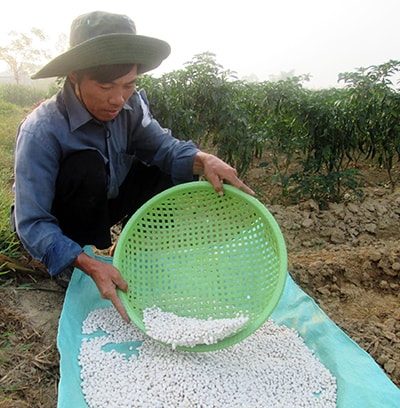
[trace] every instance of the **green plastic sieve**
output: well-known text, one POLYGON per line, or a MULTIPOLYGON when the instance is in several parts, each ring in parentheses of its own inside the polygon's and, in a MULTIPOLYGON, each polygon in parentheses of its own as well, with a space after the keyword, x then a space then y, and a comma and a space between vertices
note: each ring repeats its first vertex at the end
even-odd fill
POLYGON ((202 344, 192 347, 176 347, 188 351, 211 351, 230 346, 244 339, 258 329, 268 318, 278 303, 285 284, 287 273, 287 253, 283 236, 277 223, 271 214, 260 201, 232 186, 224 185, 225 195, 219 196, 208 182, 199 181, 178 185, 158 194, 142 206, 130 219, 122 231, 115 250, 113 263, 131 287, 128 293, 118 292, 129 316, 139 329, 146 333, 142 311, 153 306, 180 316, 208 319, 235 318, 239 313, 249 318, 248 322, 237 332, 213 344, 202 344))

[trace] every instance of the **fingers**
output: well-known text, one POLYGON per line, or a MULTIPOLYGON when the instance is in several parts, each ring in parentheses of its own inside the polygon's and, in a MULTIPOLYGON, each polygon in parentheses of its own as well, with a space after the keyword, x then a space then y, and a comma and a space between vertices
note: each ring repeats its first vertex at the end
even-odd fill
POLYGON ((118 296, 116 290, 115 292, 115 296, 111 296, 113 297, 110 299, 113 304, 115 308, 119 313, 125 322, 129 323, 130 321, 130 319, 119 297, 118 296))
POLYGON ((128 290, 128 285, 119 272, 114 266, 89 256, 83 252, 74 260, 74 265, 83 271, 92 278, 96 285, 102 298, 110 300, 122 317, 126 322, 130 321, 129 317, 117 293, 117 288, 125 292, 128 290))
POLYGON ((92 278, 95 282, 102 298, 110 300, 123 319, 127 322, 130 322, 130 319, 119 297, 117 292, 117 288, 124 292, 128 292, 128 284, 122 277, 120 273, 117 269, 110 265, 105 264, 101 264, 101 268, 96 271, 98 273, 92 273, 92 278))
POLYGON ((236 170, 232 168, 233 172, 225 172, 223 175, 215 172, 211 172, 207 175, 207 179, 213 187, 216 192, 221 196, 224 194, 223 186, 223 182, 226 182, 231 185, 238 188, 244 192, 253 196, 255 196, 255 192, 249 187, 241 180, 237 176, 236 170))
POLYGON ((129 323, 130 319, 121 300, 120 299, 117 292, 117 288, 118 288, 125 292, 127 291, 128 287, 127 283, 123 280, 121 281, 125 284, 120 284, 118 285, 111 281, 108 287, 104 290, 100 292, 102 297, 111 301, 116 309, 119 313, 123 319, 125 321, 129 323))
POLYGON ((128 290, 128 283, 123 279, 121 275, 118 275, 113 281, 116 287, 123 291, 123 292, 127 292, 128 290))
POLYGON ((216 192, 221 196, 224 194, 223 186, 223 182, 214 172, 207 177, 207 179, 210 183, 216 192))
POLYGON ((255 196, 255 192, 248 186, 242 181, 240 179, 236 179, 238 180, 235 180, 235 183, 231 183, 229 184, 233 185, 241 190, 246 193, 250 195, 255 196))
POLYGON ((242 181, 238 176, 237 170, 217 157, 213 155, 201 152, 196 155, 197 160, 197 164, 200 162, 204 172, 204 175, 211 184, 216 192, 220 195, 224 195, 223 186, 223 182, 227 182, 229 184, 238 188, 246 193, 254 196, 255 192, 242 181))
POLYGON ((119 276, 113 282, 113 288, 108 298, 112 302, 114 306, 121 316, 125 322, 129 323, 130 319, 119 297, 117 292, 117 288, 123 291, 123 292, 127 292, 128 290, 128 285, 126 281, 119 276))

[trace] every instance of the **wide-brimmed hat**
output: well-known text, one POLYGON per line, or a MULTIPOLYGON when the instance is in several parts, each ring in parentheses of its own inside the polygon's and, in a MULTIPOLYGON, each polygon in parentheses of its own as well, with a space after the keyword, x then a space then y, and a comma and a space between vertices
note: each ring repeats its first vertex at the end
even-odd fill
POLYGON ((127 16, 99 11, 95 11, 77 17, 71 25, 70 42, 70 49, 52 60, 35 74, 31 77, 34 79, 65 76, 70 72, 103 65, 122 64, 138 64, 138 73, 143 73, 156 68, 169 55, 171 50, 169 44, 164 41, 150 37, 137 35, 134 22, 127 16))

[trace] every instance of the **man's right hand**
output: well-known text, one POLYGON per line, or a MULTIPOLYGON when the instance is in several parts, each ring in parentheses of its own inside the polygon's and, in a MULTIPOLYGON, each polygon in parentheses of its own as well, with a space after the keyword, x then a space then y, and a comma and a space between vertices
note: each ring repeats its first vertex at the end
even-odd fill
POLYGON ((128 285, 119 272, 114 266, 91 257, 83 252, 74 261, 73 266, 78 268, 87 274, 94 280, 102 298, 110 300, 125 321, 130 323, 130 319, 117 293, 117 288, 125 292, 128 292, 128 285))

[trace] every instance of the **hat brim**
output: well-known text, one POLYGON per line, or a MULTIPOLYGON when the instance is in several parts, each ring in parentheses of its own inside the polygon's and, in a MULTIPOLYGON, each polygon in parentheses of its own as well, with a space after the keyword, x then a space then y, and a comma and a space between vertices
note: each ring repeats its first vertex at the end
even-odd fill
POLYGON ((35 74, 31 78, 35 79, 66 76, 70 72, 102 65, 125 64, 138 64, 138 73, 143 73, 149 71, 158 67, 165 58, 167 58, 171 51, 169 44, 164 41, 155 38, 130 34, 108 34, 95 37, 72 48, 52 60, 35 74))

